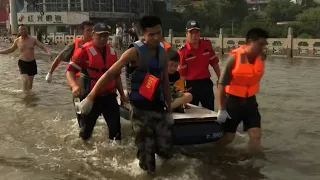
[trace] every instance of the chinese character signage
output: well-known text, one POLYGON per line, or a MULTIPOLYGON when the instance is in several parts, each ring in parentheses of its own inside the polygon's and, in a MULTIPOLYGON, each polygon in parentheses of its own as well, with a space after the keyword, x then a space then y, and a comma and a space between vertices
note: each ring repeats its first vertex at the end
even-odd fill
POLYGON ((73 12, 27 12, 23 13, 19 13, 17 14, 18 24, 27 24, 25 25, 32 24, 39 25, 58 24, 69 24, 67 25, 74 24, 79 24, 84 21, 88 21, 89 19, 89 13, 83 12, 79 13, 73 12))
POLYGON ((18 23, 21 24, 67 24, 67 13, 59 12, 55 12, 57 13, 52 12, 48 13, 44 12, 45 13, 18 13, 18 23))

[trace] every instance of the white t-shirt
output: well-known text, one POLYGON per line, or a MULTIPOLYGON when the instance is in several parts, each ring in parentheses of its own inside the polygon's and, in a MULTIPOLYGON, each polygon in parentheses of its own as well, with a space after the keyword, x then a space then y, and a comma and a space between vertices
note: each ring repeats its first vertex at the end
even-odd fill
POLYGON ((117 27, 116 30, 116 36, 118 37, 122 37, 123 35, 122 28, 121 27, 117 27))

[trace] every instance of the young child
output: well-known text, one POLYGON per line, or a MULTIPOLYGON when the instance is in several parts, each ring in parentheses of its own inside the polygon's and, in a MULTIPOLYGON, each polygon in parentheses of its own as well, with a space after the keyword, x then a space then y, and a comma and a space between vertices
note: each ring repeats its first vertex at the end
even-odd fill
POLYGON ((177 71, 180 60, 180 57, 178 53, 174 51, 174 52, 169 53, 170 55, 168 71, 169 75, 170 88, 171 88, 172 101, 171 106, 173 111, 174 110, 180 107, 182 107, 182 105, 186 104, 192 101, 192 97, 191 93, 185 92, 184 93, 179 90, 175 85, 174 87, 175 82, 179 80, 180 79, 180 75, 178 71, 177 71))

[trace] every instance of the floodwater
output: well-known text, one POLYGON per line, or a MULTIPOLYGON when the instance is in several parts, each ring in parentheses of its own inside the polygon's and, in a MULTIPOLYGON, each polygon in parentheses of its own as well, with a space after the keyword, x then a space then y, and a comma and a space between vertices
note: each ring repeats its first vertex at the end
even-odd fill
MULTIPOLYGON (((64 72, 65 62, 54 72, 54 82, 50 85, 45 82, 45 77, 51 63, 45 55, 37 50, 38 74, 35 78, 34 89, 35 95, 26 97, 20 91, 20 78, 17 65, 17 53, 9 55, 0 55, 2 65, 0 67, 0 157, 0 179, 7 180, 77 180, 102 180, 107 179, 118 180, 135 179, 140 180, 151 179, 139 169, 135 156, 135 150, 130 123, 124 120, 122 121, 123 143, 119 145, 107 142, 107 130, 105 122, 101 119, 95 128, 93 137, 86 145, 78 137, 78 127, 75 117, 69 88, 66 83, 64 72)), ((320 109, 320 85, 319 80, 320 60, 299 58, 295 59, 289 59, 281 57, 269 57, 266 66, 266 72, 262 82, 261 94, 257 95, 262 116, 262 139, 266 160, 246 159, 244 153, 248 137, 240 131, 230 149, 218 157, 213 144, 197 147, 188 147, 179 149, 172 160, 157 169, 157 179, 180 180, 216 180, 257 180, 261 179, 284 180, 315 180, 320 179, 320 114, 316 111, 320 109)), ((56 54, 60 51, 51 47, 52 51, 56 54)), ((1 49, 10 45, 1 43, 1 49)), ((221 66, 225 66, 225 61, 221 59, 221 66)))

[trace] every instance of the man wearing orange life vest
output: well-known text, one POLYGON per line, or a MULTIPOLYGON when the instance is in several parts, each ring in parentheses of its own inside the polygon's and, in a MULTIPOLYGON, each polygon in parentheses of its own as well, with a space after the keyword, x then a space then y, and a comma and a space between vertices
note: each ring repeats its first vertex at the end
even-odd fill
MULTIPOLYGON (((95 24, 89 21, 85 21, 80 24, 80 28, 83 34, 83 37, 74 39, 74 41, 66 46, 58 56, 57 56, 52 64, 50 69, 45 79, 49 83, 53 82, 52 81, 53 76, 52 75, 54 71, 59 65, 62 62, 60 61, 69 62, 72 56, 76 51, 77 49, 81 48, 83 44, 92 40, 92 34, 91 36, 92 30, 93 25, 95 24)), ((78 73, 77 76, 78 78, 80 75, 80 73, 78 73)))
POLYGON ((256 95, 259 91, 260 81, 264 72, 264 67, 265 55, 262 53, 267 43, 268 34, 265 30, 258 28, 254 28, 249 30, 246 36, 246 45, 238 47, 238 48, 231 51, 230 55, 225 68, 219 81, 217 101, 219 108, 217 121, 223 124, 225 135, 219 141, 220 145, 224 146, 233 141, 238 125, 242 121, 248 132, 250 138, 249 145, 249 149, 254 150, 260 149, 261 129, 261 118, 258 107, 258 104, 256 100, 256 95))
MULTIPOLYGON (((73 95, 84 100, 101 76, 117 61, 117 56, 115 51, 107 42, 111 31, 111 27, 102 23, 98 23, 93 26, 92 37, 93 40, 83 45, 81 49, 78 49, 68 65, 66 75, 69 85, 71 86, 73 95), (81 73, 78 84, 74 75, 80 71, 81 73)), ((127 101, 123 91, 120 77, 120 73, 119 71, 116 79, 111 81, 102 87, 98 93, 98 96, 94 99, 94 103, 91 111, 87 114, 81 114, 79 124, 81 129, 79 135, 84 140, 88 140, 91 136, 98 117, 102 114, 104 117, 107 123, 109 131, 109 140, 121 140, 121 131, 119 107, 116 97, 117 97, 116 90, 118 89, 122 101, 127 101)))

